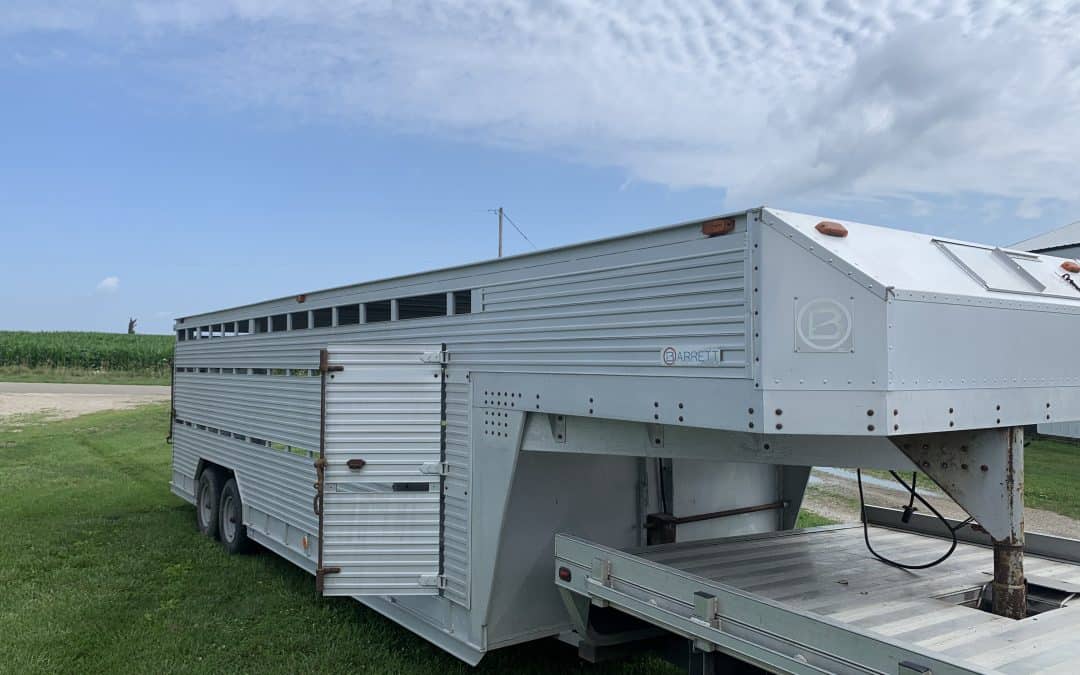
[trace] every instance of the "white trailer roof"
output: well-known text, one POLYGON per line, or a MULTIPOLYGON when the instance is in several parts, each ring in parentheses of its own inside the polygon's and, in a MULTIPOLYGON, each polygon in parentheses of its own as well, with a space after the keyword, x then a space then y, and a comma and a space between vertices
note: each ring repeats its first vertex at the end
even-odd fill
MULTIPOLYGON (((816 254, 828 251, 825 261, 850 272, 855 279, 863 275, 884 288, 917 293, 1071 304, 1080 298, 1080 294, 1061 278, 1061 259, 1043 254, 1026 253, 1034 239, 1006 249, 850 221, 836 220, 848 228, 850 235, 844 238, 823 236, 813 229, 824 217, 764 207, 760 209, 794 229, 791 237, 816 254)), ((521 260, 536 258, 572 258, 576 250, 588 250, 629 238, 655 236, 684 229, 698 237, 696 226, 703 222, 745 215, 755 209, 628 233, 623 235, 441 269, 408 274, 318 291, 305 292, 307 296, 335 296, 341 291, 414 285, 435 278, 463 278, 492 272, 521 260)), ((246 308, 264 307, 269 311, 280 311, 276 305, 290 305, 295 295, 182 317, 180 323, 220 321, 223 314, 246 308)), ((1077 238, 1063 235, 1063 240, 1080 241, 1080 222, 1057 232, 1076 226, 1077 238)))
POLYGON ((894 291, 939 296, 960 296, 1011 301, 1074 305, 1080 300, 1080 292, 1063 278, 1062 259, 1049 255, 1037 254, 848 221, 837 221, 846 227, 849 233, 845 238, 825 236, 814 229, 822 217, 771 209, 764 210, 795 230, 789 236, 833 265, 894 291))

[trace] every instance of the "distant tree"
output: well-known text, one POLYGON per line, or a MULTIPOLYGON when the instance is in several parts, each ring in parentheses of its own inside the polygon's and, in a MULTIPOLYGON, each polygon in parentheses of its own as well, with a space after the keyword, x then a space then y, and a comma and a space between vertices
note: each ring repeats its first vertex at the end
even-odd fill
POLYGON ((130 334, 135 334, 135 330, 137 322, 137 318, 129 318, 127 333, 130 334))

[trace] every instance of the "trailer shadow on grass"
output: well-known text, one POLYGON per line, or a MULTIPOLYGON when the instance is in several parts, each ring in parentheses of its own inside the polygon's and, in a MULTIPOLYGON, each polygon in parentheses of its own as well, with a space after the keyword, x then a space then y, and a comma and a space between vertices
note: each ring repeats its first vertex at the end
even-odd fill
POLYGON ((475 670, 376 613, 351 600, 317 597, 311 576, 264 550, 245 556, 232 556, 196 532, 192 507, 169 493, 170 451, 164 440, 168 424, 168 406, 154 405, 133 410, 102 413, 26 427, 17 433, 0 427, 0 589, 0 664, 11 672, 304 672, 430 673, 505 672, 546 673, 675 672, 651 654, 599 667, 582 663, 571 648, 551 639, 492 652, 475 670))

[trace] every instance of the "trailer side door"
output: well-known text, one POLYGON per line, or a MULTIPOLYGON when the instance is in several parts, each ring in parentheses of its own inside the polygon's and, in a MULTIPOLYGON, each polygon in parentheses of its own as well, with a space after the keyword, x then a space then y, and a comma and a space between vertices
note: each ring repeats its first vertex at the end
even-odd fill
POLYGON ((329 346, 324 356, 323 437, 317 510, 320 516, 318 585, 325 595, 342 596, 378 595, 437 595, 442 585, 440 551, 441 487, 444 470, 444 351, 441 345, 364 345, 329 346))

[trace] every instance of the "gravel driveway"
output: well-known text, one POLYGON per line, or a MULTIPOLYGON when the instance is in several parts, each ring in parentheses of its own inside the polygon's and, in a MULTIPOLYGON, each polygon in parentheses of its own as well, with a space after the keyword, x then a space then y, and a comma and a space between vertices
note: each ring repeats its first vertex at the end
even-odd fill
POLYGON ((169 400, 170 391, 168 386, 37 383, 16 383, 0 382, 0 420, 8 417, 32 414, 42 414, 51 419, 69 418, 87 413, 110 409, 131 408, 142 404, 169 400))
MULTIPOLYGON (((818 514, 840 522, 859 522, 858 494, 855 479, 847 477, 848 472, 829 471, 817 469, 813 473, 802 507, 818 514)), ((1047 510, 1025 507, 1025 530, 1076 539, 1080 539, 1080 521, 1047 510)), ((908 501, 907 493, 885 488, 875 483, 869 483, 863 478, 867 503, 894 508, 902 508, 908 501)), ((952 499, 942 494, 938 488, 923 486, 918 490, 946 517, 962 520, 968 516, 952 499)), ((926 509, 917 503, 919 513, 930 515, 926 509)))

